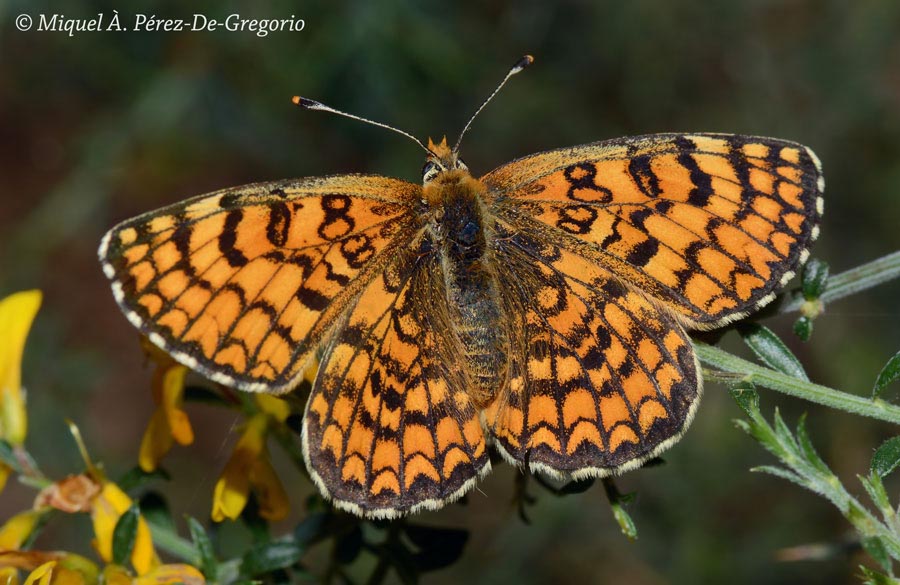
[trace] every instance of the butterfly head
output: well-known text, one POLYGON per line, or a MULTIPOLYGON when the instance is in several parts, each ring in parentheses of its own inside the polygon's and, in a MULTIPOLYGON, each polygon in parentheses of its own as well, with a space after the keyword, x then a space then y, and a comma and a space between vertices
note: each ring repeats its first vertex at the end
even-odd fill
POLYGON ((451 149, 448 145, 446 135, 440 143, 436 143, 429 137, 427 149, 430 153, 426 160, 422 170, 423 184, 427 185, 438 179, 439 177, 443 179, 462 174, 468 174, 468 168, 459 156, 456 151, 451 149), (451 171, 461 171, 461 173, 454 173, 451 171))

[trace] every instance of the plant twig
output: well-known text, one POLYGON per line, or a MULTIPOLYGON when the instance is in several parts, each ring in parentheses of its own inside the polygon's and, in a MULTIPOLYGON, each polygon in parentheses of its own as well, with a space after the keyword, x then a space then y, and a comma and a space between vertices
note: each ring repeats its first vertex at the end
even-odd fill
POLYGON ((694 347, 701 362, 725 372, 742 375, 742 380, 819 404, 859 415, 893 423, 900 424, 900 407, 878 399, 873 400, 795 378, 745 360, 718 348, 694 341, 694 347))
MULTIPOLYGON (((827 303, 859 292, 873 287, 893 279, 900 277, 900 250, 838 274, 831 276, 828 280, 824 291, 820 298, 822 302, 827 303)), ((796 292, 780 307, 779 312, 791 312, 799 310, 804 301, 802 294, 796 292)))

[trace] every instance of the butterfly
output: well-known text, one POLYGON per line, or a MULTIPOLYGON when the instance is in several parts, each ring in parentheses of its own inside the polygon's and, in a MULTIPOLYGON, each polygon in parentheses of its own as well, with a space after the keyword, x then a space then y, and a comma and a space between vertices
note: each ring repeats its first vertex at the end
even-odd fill
MULTIPOLYGON (((406 135, 427 151, 422 185, 382 176, 353 174, 258 183, 202 195, 122 222, 105 235, 98 253, 116 300, 133 325, 180 362, 219 383, 242 390, 278 394, 292 390, 316 358, 320 365, 307 403, 302 434, 303 455, 315 484, 337 507, 366 517, 387 518, 442 506, 461 497, 490 469, 489 446, 512 464, 563 479, 608 476, 637 467, 678 441, 695 414, 702 389, 701 373, 687 330, 716 328, 742 318, 771 301, 809 255, 823 209, 821 163, 810 148, 785 140, 729 134, 658 134, 603 141, 525 156, 475 179, 457 152, 471 119, 455 144, 423 142, 403 131, 298 97, 294 103, 362 120, 406 135)), ((477 115, 510 77, 533 62, 524 56, 478 110, 477 115)))

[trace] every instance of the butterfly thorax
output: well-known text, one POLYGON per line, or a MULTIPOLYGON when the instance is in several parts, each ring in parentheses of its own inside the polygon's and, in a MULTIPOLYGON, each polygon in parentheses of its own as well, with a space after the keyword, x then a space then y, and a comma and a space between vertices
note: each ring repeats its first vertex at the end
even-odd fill
POLYGON ((440 257, 450 323, 460 345, 462 356, 474 387, 469 391, 477 405, 484 407, 492 401, 505 381, 508 338, 504 325, 496 274, 492 267, 490 239, 493 234, 493 219, 484 204, 485 186, 462 168, 442 172, 424 187, 425 198, 431 210, 428 232, 440 257))

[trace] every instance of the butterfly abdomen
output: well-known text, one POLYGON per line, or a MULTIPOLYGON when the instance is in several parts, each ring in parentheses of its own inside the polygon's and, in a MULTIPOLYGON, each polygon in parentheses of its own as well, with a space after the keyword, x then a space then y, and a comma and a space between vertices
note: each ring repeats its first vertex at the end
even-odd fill
POLYGON ((442 185, 433 231, 439 244, 451 323, 459 342, 462 356, 474 387, 470 390, 476 405, 482 407, 490 403, 505 380, 508 338, 499 301, 496 275, 493 270, 487 238, 490 233, 490 221, 479 198, 481 184, 467 175, 460 180, 450 181, 442 185))

